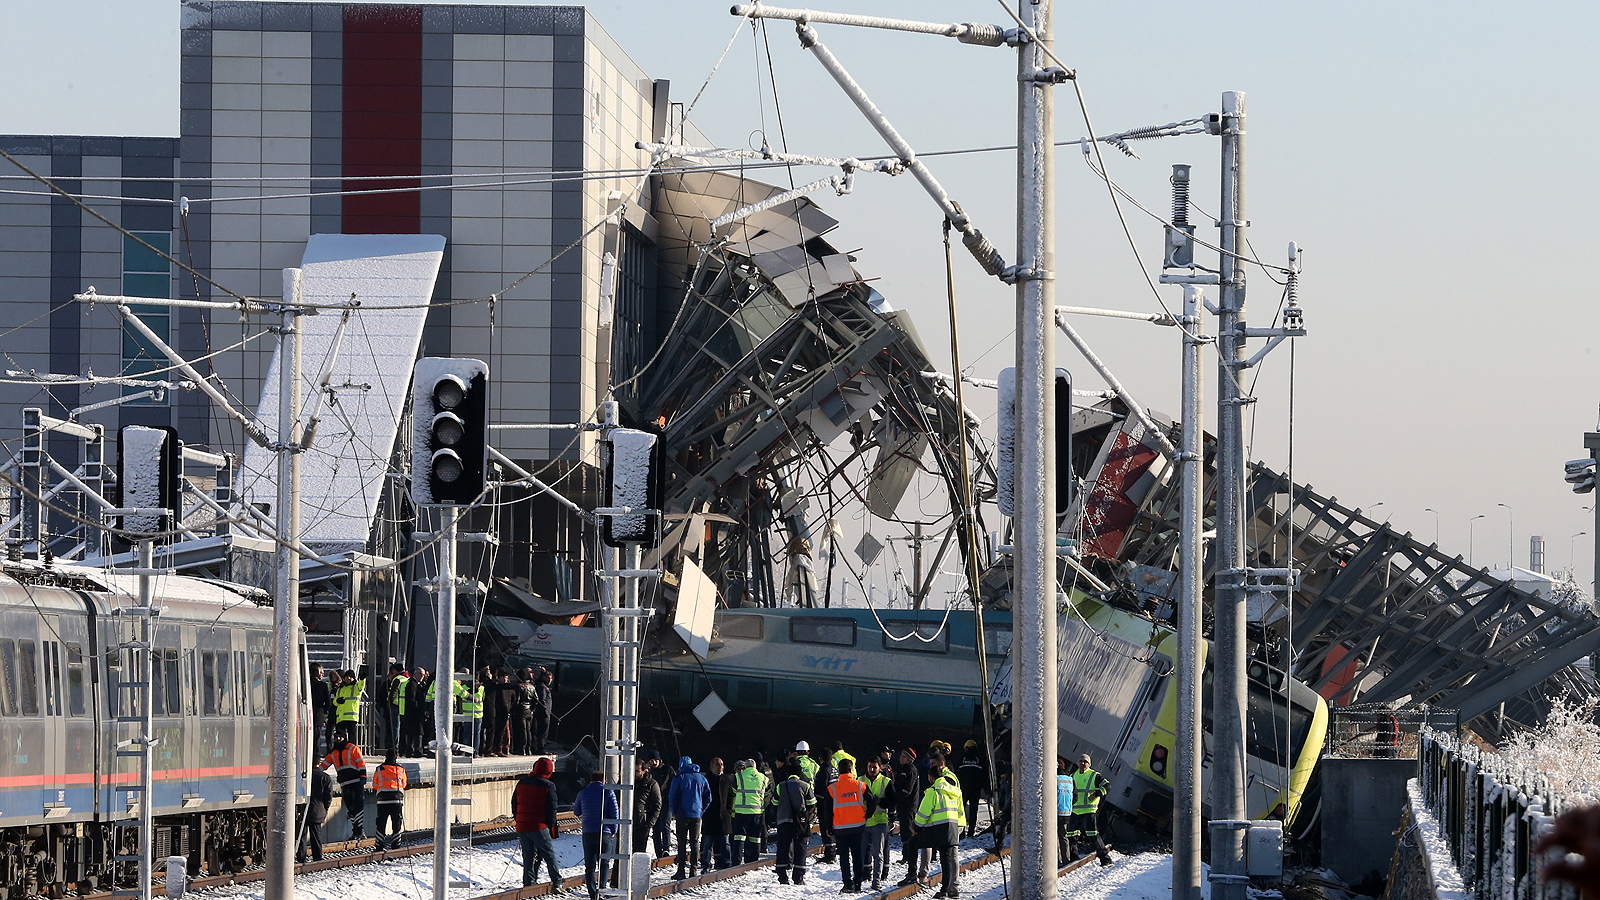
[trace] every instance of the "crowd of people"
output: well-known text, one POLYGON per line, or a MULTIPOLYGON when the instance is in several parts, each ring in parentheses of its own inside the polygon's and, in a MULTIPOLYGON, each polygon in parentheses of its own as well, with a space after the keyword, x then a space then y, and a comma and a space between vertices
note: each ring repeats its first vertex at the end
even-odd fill
MULTIPOLYGON (((429 749, 435 735, 436 674, 421 666, 408 670, 399 664, 392 664, 387 677, 377 680, 375 696, 369 698, 367 681, 351 670, 328 670, 315 663, 312 667, 312 717, 321 753, 334 747, 341 731, 357 742, 364 713, 363 700, 376 717, 374 739, 368 745, 394 749, 400 758, 417 758, 432 754, 429 749)), ((484 757, 539 755, 546 752, 553 718, 553 675, 542 667, 496 670, 486 666, 475 675, 464 670, 456 671, 452 687, 452 705, 458 719, 450 740, 484 757)))
MULTIPOLYGON (((885 884, 926 884, 935 855, 944 876, 937 897, 959 897, 957 846, 962 839, 989 832, 997 848, 1004 842, 1009 790, 1003 766, 999 774, 998 802, 988 827, 978 830, 978 803, 990 793, 988 762, 977 741, 968 741, 958 758, 949 744, 936 741, 921 755, 914 747, 884 748, 859 760, 838 741, 819 753, 804 741, 770 763, 761 753, 730 763, 712 756, 703 769, 686 755, 673 766, 654 751, 639 756, 632 784, 632 852, 648 852, 653 844, 655 858, 676 856, 675 880, 753 862, 773 850, 775 878, 782 884, 807 884, 813 827, 821 840, 821 861, 838 864, 844 894, 881 890, 885 884), (899 834, 904 877, 893 883, 890 835, 899 834)), ((553 769, 544 761, 518 783, 512 804, 523 849, 525 887, 534 884, 541 863, 558 890, 564 882, 550 848, 556 833, 553 769)), ((1063 864, 1078 846, 1093 846, 1104 865, 1111 861, 1098 829, 1098 806, 1109 785, 1084 755, 1074 766, 1062 759, 1058 787, 1063 864)), ((615 852, 618 795, 593 771, 572 805, 582 830, 585 865, 584 883, 591 898, 598 898, 601 886, 615 880, 605 855, 615 852)))

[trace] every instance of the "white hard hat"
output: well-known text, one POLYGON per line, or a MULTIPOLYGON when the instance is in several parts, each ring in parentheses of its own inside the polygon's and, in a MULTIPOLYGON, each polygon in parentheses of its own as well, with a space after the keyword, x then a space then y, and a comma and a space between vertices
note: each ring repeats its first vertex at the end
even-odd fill
POLYGON ((807 742, 802 740, 796 744, 795 749, 798 752, 809 752, 809 746, 807 742))

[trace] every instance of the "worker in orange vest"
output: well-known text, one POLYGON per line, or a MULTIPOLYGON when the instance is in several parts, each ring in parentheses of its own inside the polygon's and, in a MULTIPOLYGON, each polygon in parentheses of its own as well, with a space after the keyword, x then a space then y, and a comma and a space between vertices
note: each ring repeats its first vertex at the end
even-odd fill
POLYGON ((870 876, 865 864, 865 825, 866 815, 863 784, 854 775, 854 758, 845 757, 837 759, 838 776, 836 781, 827 788, 833 801, 833 828, 838 851, 840 872, 845 892, 860 893, 863 879, 870 876))
POLYGON ((407 786, 407 774, 397 761, 395 749, 390 748, 383 763, 374 773, 372 783, 377 795, 375 833, 377 844, 380 849, 392 849, 398 846, 400 836, 404 829, 403 816, 404 792, 407 786), (386 822, 389 826, 386 840, 386 822))
POLYGON ((334 748, 321 763, 323 770, 334 766, 341 793, 343 806, 351 824, 352 840, 360 840, 365 837, 364 822, 364 790, 367 777, 366 765, 359 748, 351 741, 348 733, 340 731, 334 748))

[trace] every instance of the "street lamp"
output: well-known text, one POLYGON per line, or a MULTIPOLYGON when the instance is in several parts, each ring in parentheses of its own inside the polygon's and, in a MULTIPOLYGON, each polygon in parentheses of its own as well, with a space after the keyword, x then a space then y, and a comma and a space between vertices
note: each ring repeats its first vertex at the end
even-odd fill
POLYGON ((1469 565, 1473 565, 1475 545, 1475 521, 1479 519, 1486 518, 1486 514, 1481 514, 1476 516, 1469 518, 1469 557, 1468 559, 1469 565))
POLYGON ((1575 537, 1587 535, 1587 531, 1581 531, 1573 534, 1569 540, 1569 569, 1573 574, 1574 581, 1575 579, 1575 537))
POLYGON ((1439 542, 1439 512, 1431 508, 1425 508, 1423 511, 1433 513, 1435 517, 1435 539, 1434 543, 1436 547, 1439 542))
POLYGON ((1503 503, 1498 503, 1497 506, 1508 509, 1508 549, 1510 553, 1510 560, 1508 564, 1508 568, 1515 568, 1514 537, 1514 510, 1510 505, 1503 503))

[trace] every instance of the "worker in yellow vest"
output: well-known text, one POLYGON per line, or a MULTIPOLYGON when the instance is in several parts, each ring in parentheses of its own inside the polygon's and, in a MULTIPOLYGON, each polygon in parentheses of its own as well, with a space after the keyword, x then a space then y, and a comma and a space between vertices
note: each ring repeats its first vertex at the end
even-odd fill
POLYGON ((865 825, 866 849, 864 853, 872 891, 880 890, 882 881, 887 879, 890 856, 889 846, 890 814, 896 808, 898 799, 893 780, 883 769, 883 763, 875 756, 866 761, 866 777, 862 779, 867 810, 865 825))
POLYGON ((739 762, 733 775, 732 809, 733 813, 732 860, 734 865, 756 861, 764 850, 765 840, 763 814, 767 803, 770 786, 769 780, 755 765, 754 760, 746 759, 739 762))
POLYGON ((1102 774, 1092 770, 1090 755, 1084 754, 1079 757, 1077 771, 1072 774, 1072 818, 1067 832, 1068 844, 1067 857, 1069 861, 1076 858, 1073 845, 1081 841, 1085 848, 1092 843, 1102 866, 1110 866, 1112 861, 1106 845, 1100 836, 1098 826, 1098 807, 1101 799, 1109 791, 1110 783, 1102 774))
MULTIPOLYGON (((957 778, 947 767, 943 752, 930 755, 928 762, 929 785, 925 790, 912 822, 914 833, 909 849, 929 848, 938 852, 943 875, 941 889, 935 896, 941 898, 960 897, 957 881, 956 851, 960 833, 966 823, 961 789, 957 778)), ((909 862, 907 877, 900 882, 901 886, 917 884, 916 860, 909 862)))
POLYGON ((470 743, 475 753, 479 748, 482 732, 486 686, 480 682, 472 682, 461 688, 461 709, 463 716, 470 716, 471 739, 470 743))
POLYGON ((354 670, 345 670, 344 681, 334 693, 334 700, 336 720, 336 730, 343 730, 353 742, 358 740, 357 730, 360 722, 361 711, 360 706, 365 693, 365 681, 357 678, 354 670))

